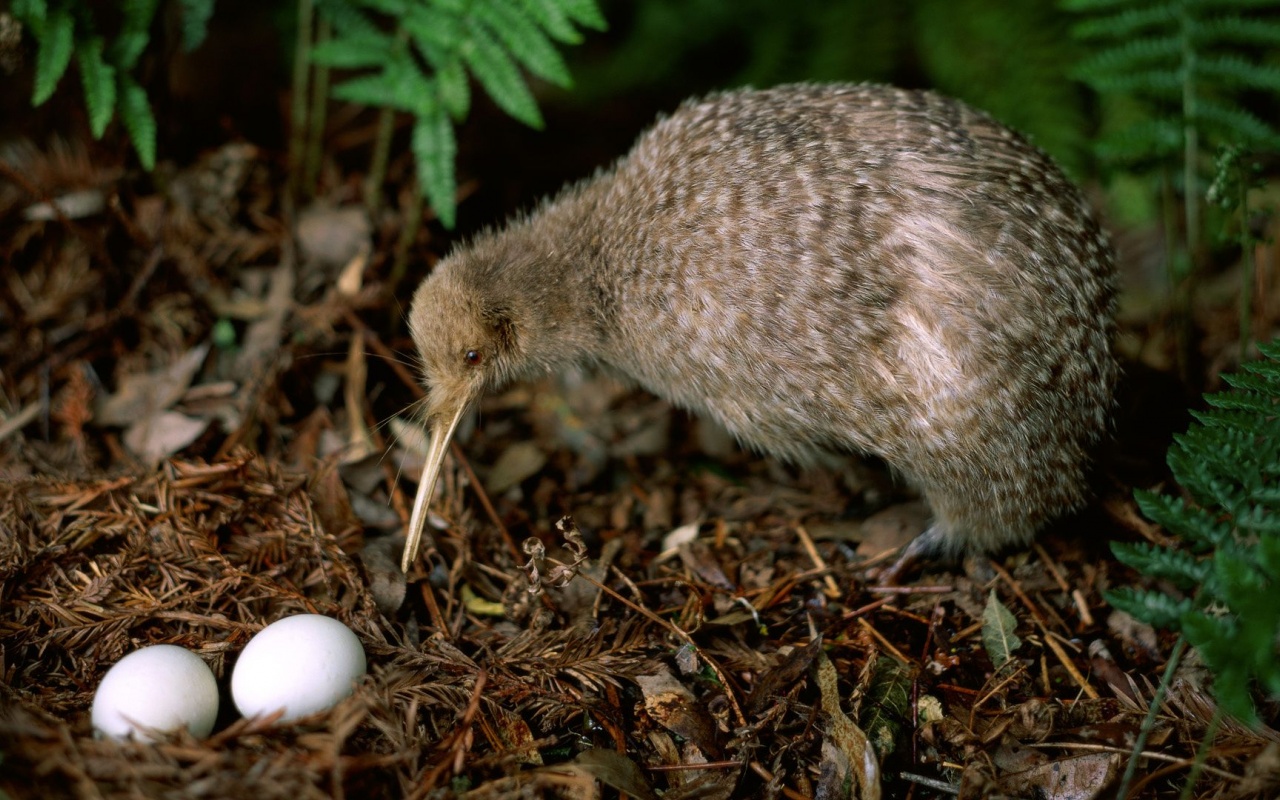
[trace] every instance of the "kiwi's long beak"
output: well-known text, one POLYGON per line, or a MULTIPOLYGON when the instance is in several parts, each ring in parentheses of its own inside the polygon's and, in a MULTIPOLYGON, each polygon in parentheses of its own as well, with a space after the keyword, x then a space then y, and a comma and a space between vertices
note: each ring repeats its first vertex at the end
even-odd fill
POLYGON ((407 574, 416 557, 421 544, 428 508, 441 467, 455 429, 469 404, 463 403, 458 406, 457 411, 450 416, 437 417, 431 427, 431 435, 423 471, 418 487, 407 531, 406 540, 402 561, 402 571, 407 574))

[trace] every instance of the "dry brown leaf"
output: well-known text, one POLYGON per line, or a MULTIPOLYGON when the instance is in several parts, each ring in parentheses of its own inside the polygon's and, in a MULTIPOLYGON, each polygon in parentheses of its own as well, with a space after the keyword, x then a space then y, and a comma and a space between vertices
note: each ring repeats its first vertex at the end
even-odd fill
POLYGON ((643 695, 645 709, 651 718, 668 730, 696 744, 706 756, 712 759, 719 759, 721 751, 716 724, 703 705, 699 703, 693 694, 670 673, 637 676, 635 680, 643 695))
POLYGON ((169 365, 151 372, 124 376, 116 392, 100 400, 95 411, 95 420, 99 425, 123 427, 134 424, 157 413, 168 409, 186 393, 209 351, 209 344, 203 344, 188 351, 169 365))
POLYGON ((890 506, 868 517, 862 524, 861 541, 857 548, 857 554, 869 559, 902 548, 918 536, 927 526, 929 518, 929 510, 923 502, 917 501, 890 506))
POLYGON ((514 444, 504 450, 490 471, 485 482, 486 489, 493 495, 500 495, 543 470, 547 462, 546 452, 533 441, 522 441, 514 444))
POLYGON ((140 458, 149 464, 154 465, 176 454, 199 438, 209 426, 209 420, 198 419, 173 411, 164 411, 146 417, 128 428, 123 435, 124 444, 140 458))
POLYGON ((864 732, 842 710, 836 669, 827 656, 820 652, 817 661, 817 681, 821 695, 821 706, 827 721, 827 730, 831 742, 840 750, 859 789, 858 800, 879 800, 882 791, 879 761, 864 732))
POLYGON ((589 774, 608 786, 642 800, 658 800, 643 772, 631 759, 610 750, 599 748, 592 748, 581 753, 571 762, 572 766, 589 774))
POLYGON ((1038 797, 1047 800, 1090 800, 1106 796, 1123 762, 1121 756, 1115 753, 1090 753, 1046 762, 1030 769, 1001 776, 998 782, 1003 791, 1012 796, 1038 797))

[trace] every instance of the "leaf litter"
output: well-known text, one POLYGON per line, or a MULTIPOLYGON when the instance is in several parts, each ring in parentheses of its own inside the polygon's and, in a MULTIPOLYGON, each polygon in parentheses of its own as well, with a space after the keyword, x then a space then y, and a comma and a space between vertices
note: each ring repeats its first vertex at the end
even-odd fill
MULTIPOLYGON (((412 405, 421 396, 401 316, 409 287, 383 282, 398 226, 368 223, 338 188, 291 232, 258 149, 232 143, 148 189, 102 167, 77 182, 103 195, 111 212, 82 217, 74 227, 28 210, 45 199, 6 184, 1 195, 0 420, 0 797, 636 797, 640 798, 1107 797, 1129 756, 1171 642, 1107 609, 1101 591, 1133 579, 1101 546, 1108 536, 1154 536, 1119 491, 1099 511, 1062 523, 1031 550, 992 562, 937 567, 907 586, 876 587, 868 572, 920 517, 910 493, 873 465, 846 461, 803 472, 737 451, 718 429, 607 378, 584 373, 514 387, 488 400, 463 427, 438 491, 423 558, 407 577, 397 569, 401 529, 422 462, 412 405), (164 643, 188 647, 209 664, 223 687, 247 638, 270 622, 293 613, 325 613, 352 627, 367 651, 371 672, 337 708, 285 726, 236 718, 227 701, 213 736, 198 741, 181 731, 152 746, 95 739, 88 718, 94 690, 110 665, 139 646, 164 643)), ((1136 797, 1176 797, 1214 709, 1193 658, 1179 670, 1146 747, 1136 797)), ((1279 734, 1222 723, 1195 791, 1200 796, 1275 797, 1279 734)), ((420 261, 430 263, 446 245, 419 240, 420 261)))

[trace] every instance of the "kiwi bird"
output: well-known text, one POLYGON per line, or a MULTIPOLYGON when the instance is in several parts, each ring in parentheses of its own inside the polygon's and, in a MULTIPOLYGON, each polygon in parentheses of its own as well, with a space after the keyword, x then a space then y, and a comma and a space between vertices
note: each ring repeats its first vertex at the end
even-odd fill
POLYGON ((482 233, 441 260, 414 294, 408 320, 428 392, 424 408, 431 438, 402 557, 406 572, 417 554, 426 512, 448 443, 462 414, 483 394, 510 381, 580 365, 601 367, 725 426, 744 446, 801 464, 831 450, 874 454, 918 488, 931 509, 931 523, 906 550, 915 557, 953 557, 1027 543, 1047 521, 1084 503, 1090 450, 1106 432, 1117 370, 1113 349, 1114 264, 1108 241, 1082 195, 1043 152, 983 112, 939 94, 874 85, 795 84, 764 90, 736 90, 687 101, 641 135, 628 155, 503 227, 482 233))

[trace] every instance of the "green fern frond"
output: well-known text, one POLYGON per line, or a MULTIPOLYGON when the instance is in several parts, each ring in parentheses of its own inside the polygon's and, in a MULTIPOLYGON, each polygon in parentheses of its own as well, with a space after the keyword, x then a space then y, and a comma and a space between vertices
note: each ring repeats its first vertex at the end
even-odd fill
POLYGON ((1198 40, 1202 43, 1215 43, 1273 45, 1280 46, 1280 22, 1234 16, 1226 16, 1201 21, 1198 32, 1198 40))
POLYGON ((1142 70, 1088 73, 1081 73, 1080 77, 1097 90, 1101 92, 1142 93, 1163 99, 1177 99, 1183 90, 1184 81, 1180 73, 1167 69, 1142 70))
POLYGON ((1073 25, 1071 29, 1072 36, 1082 39, 1107 38, 1122 38, 1143 32, 1149 29, 1172 24, 1177 22, 1176 10, 1172 7, 1159 5, 1154 7, 1127 8, 1117 13, 1084 21, 1073 25))
POLYGON ((544 30, 555 40, 565 44, 580 44, 583 40, 583 36, 574 24, 558 0, 520 0, 521 5, 527 13, 537 21, 540 27, 544 30))
POLYGON ((363 33, 354 34, 339 38, 333 38, 312 48, 311 57, 315 63, 331 67, 346 69, 372 68, 385 64, 392 49, 392 39, 378 31, 371 34, 363 33))
POLYGON ((514 118, 534 128, 541 128, 543 124, 541 114, 533 97, 515 65, 506 52, 484 27, 474 20, 468 20, 466 26, 469 37, 461 49, 462 55, 471 71, 497 105, 514 118))
POLYGON ((383 34, 376 23, 370 20, 362 10, 349 0, 315 0, 316 8, 332 25, 337 39, 352 36, 365 38, 383 34))
POLYGON ((1177 600, 1161 592, 1137 590, 1127 587, 1122 587, 1105 593, 1106 600, 1114 608, 1157 627, 1164 628, 1175 628, 1179 626, 1184 615, 1195 607, 1190 599, 1177 600))
POLYGON ((1187 589, 1200 585, 1208 578, 1213 568, 1212 564, 1185 551, 1173 550, 1144 542, 1135 544, 1117 543, 1112 551, 1120 561, 1152 577, 1168 579, 1180 588, 1187 589))
POLYGON ((1187 506, 1181 497, 1175 498, 1140 490, 1135 493, 1135 498, 1143 515, 1171 531, 1189 540, 1197 547, 1210 546, 1227 541, 1232 533, 1230 525, 1214 518, 1201 509, 1187 506))
POLYGON ((159 0, 125 0, 121 5, 123 19, 119 32, 110 46, 108 60, 122 71, 129 71, 134 68, 150 41, 150 28, 158 7, 159 0))
POLYGON ((95 139, 100 138, 115 113, 116 97, 116 70, 102 59, 105 43, 101 37, 92 37, 77 48, 76 57, 84 91, 85 102, 88 113, 91 133, 95 139))
MULTIPOLYGON (((1248 370, 1246 364, 1246 370, 1234 373, 1224 373, 1222 377, 1225 383, 1237 390, 1262 394, 1267 396, 1275 402, 1280 402, 1280 371, 1272 370, 1248 370)), ((1206 398, 1211 404, 1220 397, 1230 396, 1230 392, 1210 394, 1206 398)))
POLYGON ((34 87, 32 105, 38 106, 45 102, 53 93, 70 63, 73 54, 75 25, 72 15, 68 9, 59 7, 46 16, 38 34, 39 38, 39 46, 36 58, 34 87))
POLYGON ((1129 590, 1108 594, 1114 605, 1154 624, 1181 631, 1215 675, 1214 689, 1222 708, 1246 722, 1257 720, 1252 701, 1255 688, 1280 697, 1280 662, 1276 657, 1276 644, 1280 637, 1280 605, 1274 600, 1280 592, 1280 413, 1280 341, 1258 347, 1265 359, 1244 366, 1240 372, 1225 378, 1230 390, 1206 396, 1210 408, 1194 413, 1196 421, 1176 439, 1167 459, 1176 480, 1195 501, 1137 491, 1134 496, 1144 514, 1189 545, 1184 549, 1118 543, 1112 546, 1118 558, 1151 577, 1168 580, 1184 591, 1195 591, 1195 598, 1165 597, 1159 593, 1129 590))
POLYGON ((432 203, 442 224, 452 227, 455 218, 452 158, 457 149, 450 120, 463 120, 471 107, 469 72, 502 110, 531 127, 542 127, 542 117, 520 67, 562 88, 571 85, 570 71, 552 41, 580 42, 579 27, 604 27, 604 22, 594 0, 316 0, 319 12, 333 23, 334 39, 314 49, 313 62, 337 67, 374 70, 336 85, 331 94, 340 99, 409 112, 416 117, 412 139, 421 189, 432 203), (370 20, 379 17, 398 28, 394 42, 370 20), (399 41, 411 42, 412 49, 398 47, 399 41))
POLYGON ((437 53, 447 53, 457 49, 466 38, 462 18, 439 7, 420 3, 413 5, 402 19, 401 24, 422 50, 430 50, 437 53))
POLYGON ((1234 516, 1235 525, 1240 531, 1253 535, 1280 538, 1280 516, 1275 514, 1274 509, 1280 506, 1280 492, 1273 488, 1259 487, 1250 492, 1250 499, 1254 502, 1246 510, 1234 516))
POLYGON ((1176 36, 1165 36, 1160 38, 1139 39, 1100 51, 1079 64, 1073 72, 1079 78, 1091 83, 1094 79, 1122 77, 1124 73, 1139 67, 1149 68, 1156 66, 1176 76, 1176 70, 1170 66, 1171 60, 1179 55, 1182 44, 1176 36))
POLYGON ((214 0, 180 0, 181 10, 182 42, 183 49, 188 52, 195 50, 203 42, 207 35, 209 19, 212 15, 214 7, 214 0))
POLYGON ((461 120, 467 116, 470 104, 470 85, 461 57, 454 56, 435 66, 439 100, 454 120, 461 120))
POLYGON ((525 13, 523 9, 510 0, 476 0, 471 11, 481 23, 506 46, 513 56, 531 72, 560 87, 568 87, 572 82, 566 64, 558 51, 533 19, 525 13))
POLYGON ((1234 619, 1211 616, 1202 612, 1192 611, 1184 614, 1179 626, 1189 642, 1198 649, 1203 660, 1211 665, 1215 675, 1214 692, 1219 702, 1226 711, 1251 726, 1257 723, 1257 717, 1249 690, 1251 684, 1249 664, 1238 649, 1239 638, 1234 619))
POLYGON ((1142 121, 1100 138, 1094 148, 1103 160, 1114 163, 1134 163, 1146 161, 1158 161, 1177 154, 1182 150, 1184 133, 1182 126, 1172 119, 1157 118, 1142 121))
POLYGON ((451 229, 456 222, 455 171, 456 144, 452 122, 445 110, 438 105, 430 111, 417 119, 412 134, 412 148, 415 155, 419 183, 443 225, 451 229))
POLYGON ((156 154, 156 136, 157 126, 145 91, 127 75, 121 75, 119 79, 117 111, 125 128, 128 132, 142 166, 149 171, 154 169, 156 154))
POLYGON ((1195 72, 1198 77, 1218 81, 1220 86, 1231 88, 1261 89, 1280 92, 1280 69, 1266 65, 1251 63, 1237 55, 1206 55, 1195 61, 1195 72))
POLYGON ((43 39, 49 11, 46 0, 13 0, 10 9, 15 18, 19 20, 31 31, 33 36, 39 41, 43 39))
POLYGON ((422 113, 430 108, 436 91, 433 83, 407 55, 402 53, 384 59, 384 67, 381 72, 351 79, 335 87, 332 91, 334 97, 366 105, 392 108, 414 114, 422 113))
POLYGON ((595 0, 555 0, 571 20, 583 27, 598 31, 603 31, 607 29, 607 23, 595 0))
POLYGON ((1276 413, 1277 407, 1275 398, 1253 393, 1225 393, 1215 395, 1207 401, 1219 409, 1247 411, 1257 413, 1276 413))

